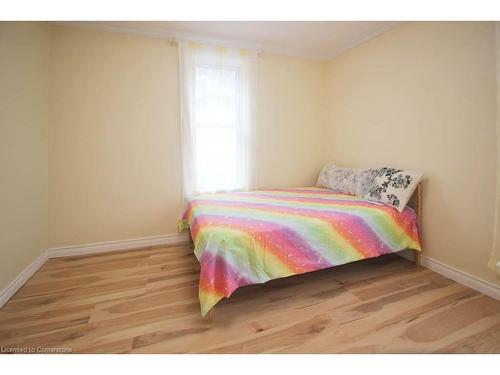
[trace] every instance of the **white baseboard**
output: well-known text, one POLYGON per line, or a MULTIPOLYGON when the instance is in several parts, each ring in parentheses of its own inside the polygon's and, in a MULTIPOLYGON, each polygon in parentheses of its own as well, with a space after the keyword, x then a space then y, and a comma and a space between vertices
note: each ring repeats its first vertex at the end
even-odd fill
POLYGON ((22 287, 33 275, 36 271, 44 265, 48 258, 46 250, 20 274, 11 282, 0 292, 0 308, 22 287))
POLYGON ((457 282, 477 291, 496 299, 500 301, 500 286, 478 278, 431 258, 421 254, 421 265, 431 270, 457 282))
MULTIPOLYGON (((1 308, 48 259, 69 256, 86 255, 110 252, 115 251, 123 251, 152 246, 172 246, 189 243, 189 236, 187 233, 179 234, 158 236, 126 240, 105 242, 83 245, 54 248, 48 249, 42 254, 8 285, 0 293, 0 306, 1 308)), ((429 269, 455 281, 496 299, 500 300, 500 286, 475 277, 424 255, 421 255, 421 265, 429 269)), ((399 255, 409 259, 411 255, 400 252, 399 255)))
POLYGON ((189 242, 189 236, 186 232, 181 234, 177 234, 157 236, 125 240, 113 241, 82 245, 53 248, 47 250, 48 254, 48 258, 54 258, 70 256, 95 254, 116 251, 122 251, 160 245, 170 246, 182 244, 189 242))
POLYGON ((86 255, 103 253, 115 251, 122 251, 136 249, 153 246, 172 246, 189 243, 189 233, 183 233, 181 234, 175 234, 124 240, 104 242, 91 244, 53 248, 47 250, 42 254, 33 262, 19 275, 0 292, 0 308, 32 277, 34 273, 43 266, 48 259, 69 256, 86 255))

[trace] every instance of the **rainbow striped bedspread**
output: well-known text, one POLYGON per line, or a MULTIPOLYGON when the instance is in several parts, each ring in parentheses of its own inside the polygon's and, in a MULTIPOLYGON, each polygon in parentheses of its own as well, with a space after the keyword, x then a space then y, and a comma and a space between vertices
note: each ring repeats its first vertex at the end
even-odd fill
POLYGON ((300 274, 399 251, 408 248, 420 251, 420 245, 416 214, 408 207, 401 213, 390 207, 373 203, 354 196, 339 194, 322 188, 298 188, 290 189, 200 195, 191 200, 180 222, 180 230, 190 229, 195 248, 194 252, 200 264, 199 298, 203 317, 222 297, 228 297, 239 287, 266 282, 273 279, 300 274))

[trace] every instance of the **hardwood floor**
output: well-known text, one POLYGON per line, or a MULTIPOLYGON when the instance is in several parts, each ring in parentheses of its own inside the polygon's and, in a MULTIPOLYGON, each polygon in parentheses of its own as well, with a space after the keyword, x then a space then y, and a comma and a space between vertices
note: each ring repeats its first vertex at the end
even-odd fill
POLYGON ((3 352, 12 348, 61 347, 80 353, 180 353, 193 352, 216 353, 427 353, 500 353, 500 302, 454 282, 397 256, 388 256, 240 289, 232 297, 216 306, 214 319, 211 323, 201 320, 197 295, 199 266, 189 245, 174 247, 146 249, 102 255, 54 259, 48 261, 0 311, 0 344, 3 352))

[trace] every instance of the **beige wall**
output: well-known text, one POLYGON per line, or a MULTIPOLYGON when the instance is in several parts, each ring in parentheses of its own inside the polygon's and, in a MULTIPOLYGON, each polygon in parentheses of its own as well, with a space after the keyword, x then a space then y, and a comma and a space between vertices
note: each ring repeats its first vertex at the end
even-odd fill
MULTIPOLYGON (((1 168, 5 182, 1 186, 0 287, 13 279, 46 248, 175 233, 177 220, 181 212, 181 174, 177 50, 165 40, 63 26, 50 26, 40 24, 18 25, 2 23, 0 27, 1 98, 1 168), (51 184, 47 192, 47 165, 51 184), (47 126, 50 134, 47 154, 47 126)), ((391 166, 420 169, 425 173, 424 200, 424 249, 426 255, 486 280, 498 282, 486 266, 492 239, 495 180, 495 61, 494 28, 493 23, 407 23, 343 54, 330 62, 317 62, 266 54, 259 59, 259 90, 257 140, 257 183, 259 187, 312 185, 322 164, 328 162, 349 166, 391 166)))
POLYGON ((176 50, 166 40, 103 32, 85 28, 52 27, 52 37, 50 155, 50 247, 73 245, 174 233, 181 202, 181 170, 180 160, 178 60, 176 50))
POLYGON ((259 61, 259 76, 257 134, 257 185, 262 188, 266 187, 273 188, 279 187, 310 186, 315 183, 324 159, 322 134, 325 122, 325 99, 326 88, 325 81, 327 62, 304 60, 263 54, 259 61))
POLYGON ((48 112, 49 27, 42 23, 10 23, 2 22, 0 26, 0 169, 1 173, 0 194, 0 290, 6 286, 41 254, 47 249, 48 218, 48 150, 47 146, 48 112))
POLYGON ((491 282, 499 282, 487 267, 492 241, 495 182, 496 97, 495 74, 495 36, 493 23, 441 23, 407 23, 343 54, 330 63, 328 74, 328 98, 329 118, 325 138, 329 140, 328 161, 348 166, 390 166, 419 169, 425 173, 423 216, 424 254, 444 263, 491 282))
MULTIPOLYGON (((176 233, 176 224, 181 212, 181 176, 177 49, 165 40, 79 28, 57 26, 52 28, 52 85, 50 146, 50 247, 64 246, 176 233)), ((321 145, 321 131, 323 124, 326 63, 296 59, 264 54, 259 60, 259 89, 257 141, 258 146, 257 179, 258 186, 299 186, 313 183, 322 162, 321 145)))

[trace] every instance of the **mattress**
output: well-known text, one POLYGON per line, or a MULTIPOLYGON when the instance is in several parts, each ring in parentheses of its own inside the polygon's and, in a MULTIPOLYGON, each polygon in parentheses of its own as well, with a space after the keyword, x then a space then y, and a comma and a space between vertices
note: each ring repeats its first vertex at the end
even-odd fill
POLYGON ((230 297, 235 290, 243 286, 262 283, 274 279, 301 274, 408 249, 421 250, 416 213, 408 206, 401 213, 391 207, 374 203, 355 196, 337 193, 321 188, 295 188, 288 189, 223 193, 200 195, 191 200, 180 222, 180 230, 189 229, 194 243, 194 252, 200 264, 199 296, 202 316, 206 315, 211 308, 224 297, 230 297))

